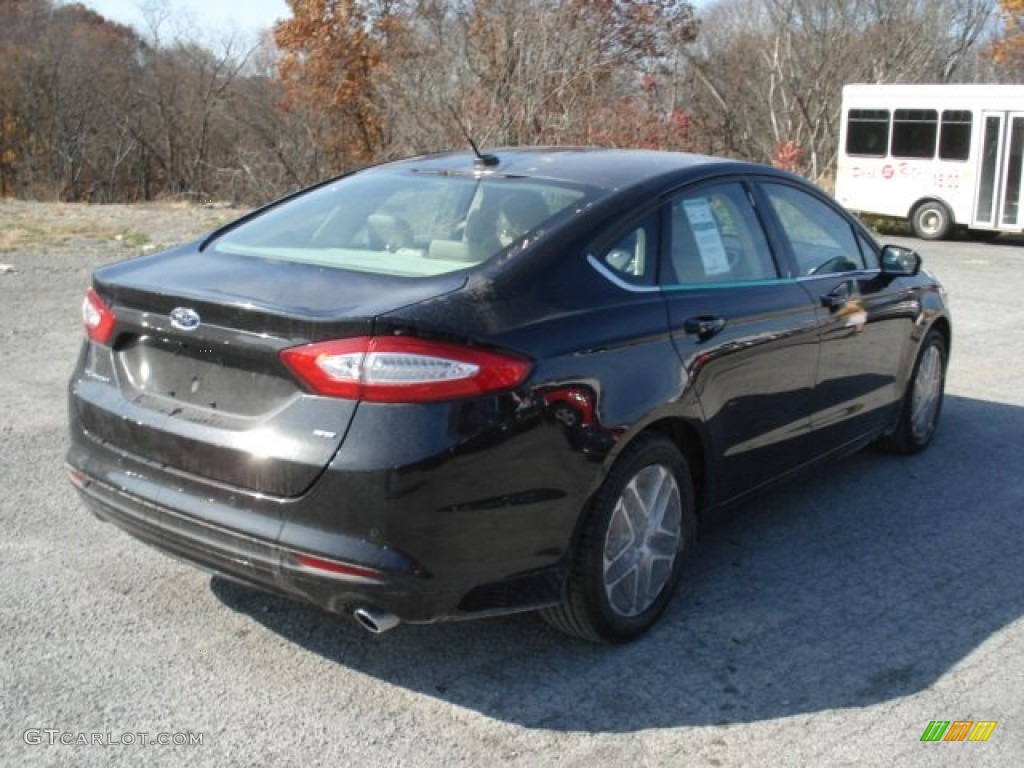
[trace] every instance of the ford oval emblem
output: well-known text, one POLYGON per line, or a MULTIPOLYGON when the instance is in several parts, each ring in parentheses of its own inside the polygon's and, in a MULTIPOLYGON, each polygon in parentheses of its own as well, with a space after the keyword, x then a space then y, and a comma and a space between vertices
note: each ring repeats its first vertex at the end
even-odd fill
POLYGON ((194 331, 200 324, 200 317, 197 312, 190 308, 184 307, 178 307, 170 312, 170 321, 172 326, 183 331, 194 331))

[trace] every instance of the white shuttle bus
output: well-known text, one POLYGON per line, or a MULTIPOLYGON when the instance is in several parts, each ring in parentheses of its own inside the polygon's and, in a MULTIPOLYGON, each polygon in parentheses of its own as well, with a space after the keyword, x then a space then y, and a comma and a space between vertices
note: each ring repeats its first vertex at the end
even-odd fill
POLYGON ((851 211, 909 219, 917 237, 932 240, 946 238, 958 227, 981 239, 988 239, 1000 233, 1024 231, 1024 210, 1021 203, 1024 150, 1024 85, 848 85, 843 88, 842 113, 835 197, 851 211))

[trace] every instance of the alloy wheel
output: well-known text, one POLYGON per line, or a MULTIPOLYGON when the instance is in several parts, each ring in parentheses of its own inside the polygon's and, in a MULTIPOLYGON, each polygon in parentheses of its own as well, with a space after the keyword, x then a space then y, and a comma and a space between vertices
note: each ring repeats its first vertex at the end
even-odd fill
POLYGON ((671 577, 682 538, 682 501, 679 487, 673 472, 662 464, 646 466, 634 476, 622 491, 611 514, 605 539, 603 558, 603 586, 610 606, 619 615, 629 617, 638 616, 652 606, 671 577))
POLYGON ((943 365, 942 354, 939 348, 933 344, 925 350, 920 361, 914 383, 911 404, 911 431, 915 439, 924 440, 929 437, 935 426, 935 419, 941 399, 943 384, 943 365))

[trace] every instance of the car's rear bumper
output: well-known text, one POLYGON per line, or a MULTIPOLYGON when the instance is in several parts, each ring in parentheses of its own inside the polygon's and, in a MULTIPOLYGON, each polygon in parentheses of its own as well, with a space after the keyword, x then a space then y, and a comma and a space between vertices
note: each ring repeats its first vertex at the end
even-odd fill
MULTIPOLYGON (((88 506, 98 518, 114 524, 141 541, 202 568, 261 589, 314 604, 334 613, 348 613, 361 606, 393 614, 404 622, 423 622, 529 610, 556 602, 561 578, 560 569, 548 569, 490 585, 457 584, 441 585, 412 573, 378 569, 362 560, 355 564, 380 572, 380 583, 371 583, 362 577, 351 583, 343 576, 334 577, 304 566, 295 559, 298 553, 282 546, 199 521, 167 507, 161 507, 106 484, 82 477, 74 483, 88 506)), ((333 558, 344 563, 353 563, 347 552, 337 552, 333 558)), ((364 549, 359 542, 352 549, 364 549)))
MULTIPOLYGON (((311 603, 335 613, 349 613, 360 607, 391 614, 404 622, 419 623, 529 610, 558 602, 564 573, 560 563, 505 576, 487 572, 486 551, 479 572, 433 573, 414 557, 386 545, 336 531, 326 532, 288 519, 291 501, 239 495, 237 491, 201 485, 198 479, 181 476, 171 480, 166 471, 94 443, 80 432, 73 440, 67 459, 72 481, 89 508, 98 517, 159 550, 203 568, 267 591, 311 603), (357 573, 329 571, 309 565, 299 558, 304 555, 355 569, 357 573), (303 546, 315 540, 316 550, 303 546)), ((445 540, 445 521, 442 516, 433 522, 431 542, 445 540)), ((453 561, 462 553, 452 552, 453 561)))

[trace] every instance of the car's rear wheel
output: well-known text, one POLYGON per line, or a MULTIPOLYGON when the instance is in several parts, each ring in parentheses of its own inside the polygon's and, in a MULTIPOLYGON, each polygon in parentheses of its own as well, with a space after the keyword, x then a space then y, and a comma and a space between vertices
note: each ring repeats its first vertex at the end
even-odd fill
POLYGON ((687 463, 673 443, 661 435, 644 435, 626 449, 613 468, 591 504, 561 605, 545 610, 543 616, 553 627, 592 642, 625 643, 647 631, 663 612, 679 582, 683 566, 695 543, 696 531, 693 486, 687 463))
POLYGON ((927 335, 920 349, 909 385, 903 399, 895 431, 878 442, 880 447, 893 452, 906 455, 917 453, 929 445, 936 430, 943 400, 947 357, 947 347, 943 334, 933 329, 927 335))

